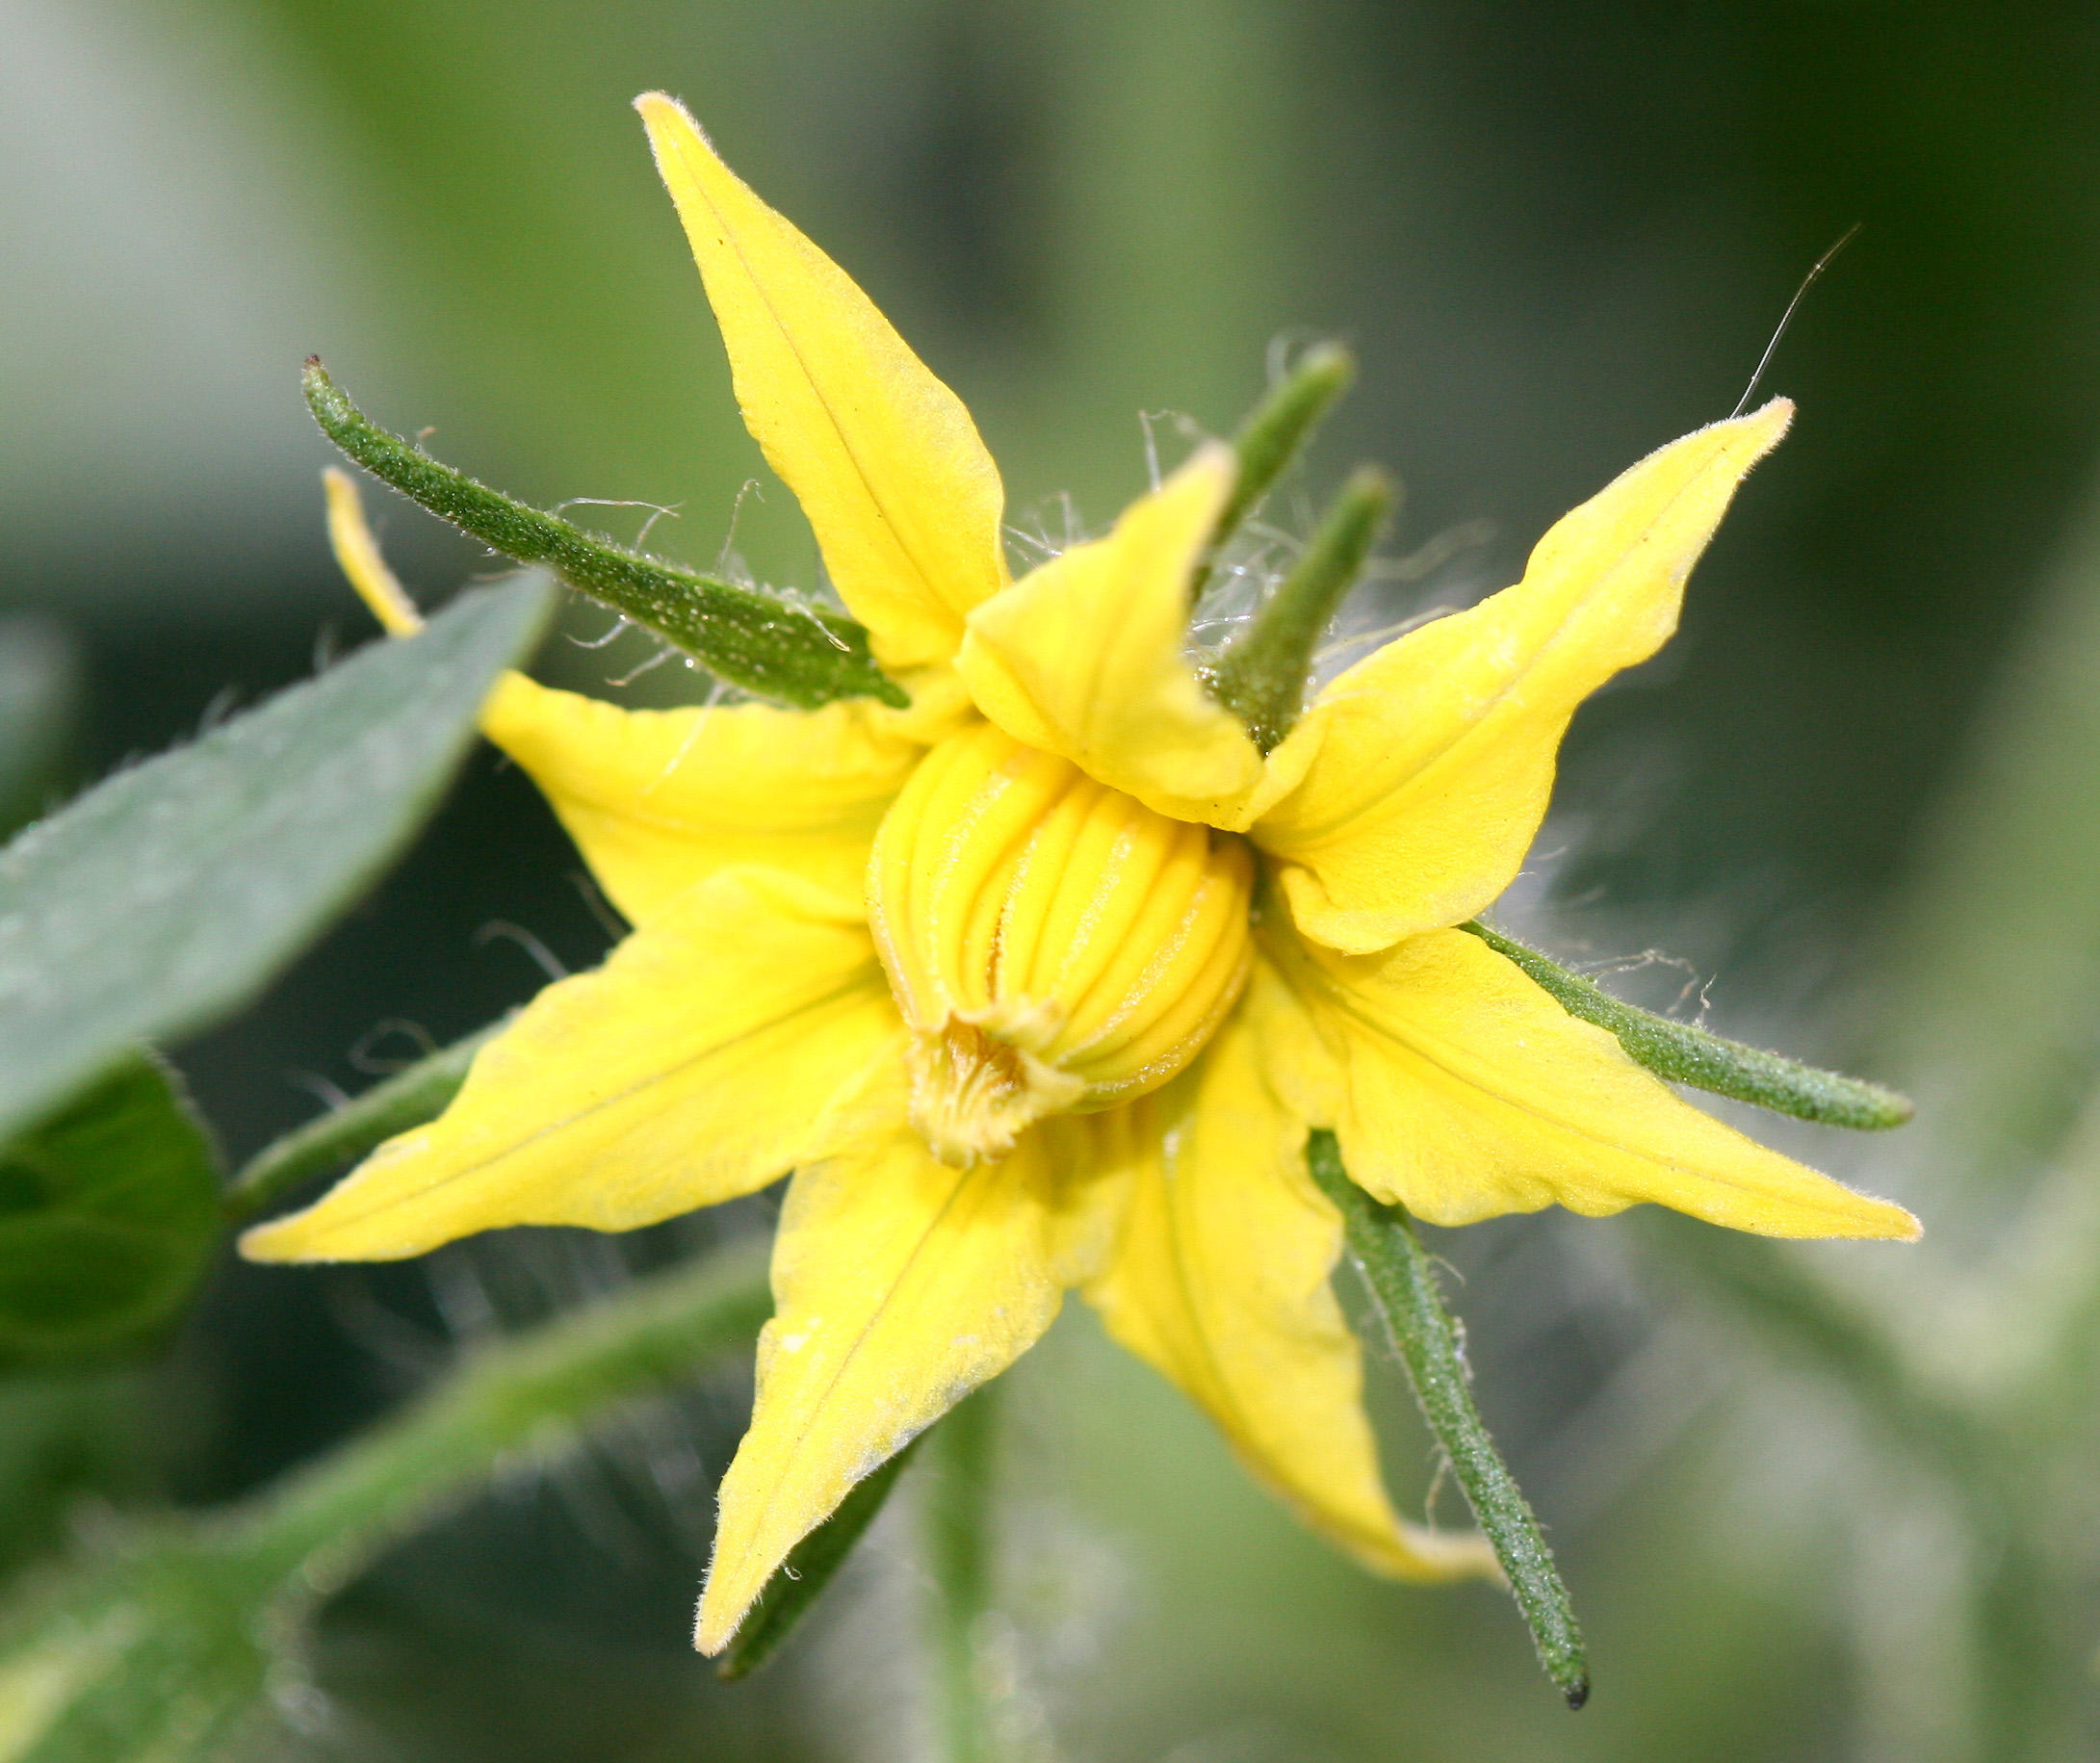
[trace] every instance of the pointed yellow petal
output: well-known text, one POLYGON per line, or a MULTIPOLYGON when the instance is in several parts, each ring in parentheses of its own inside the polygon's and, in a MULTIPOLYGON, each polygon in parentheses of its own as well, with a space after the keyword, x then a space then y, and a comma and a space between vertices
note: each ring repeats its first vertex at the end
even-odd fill
POLYGON ((900 1027, 865 929, 833 917, 821 895, 786 876, 749 869, 727 871, 691 892, 621 945, 602 970, 551 985, 477 1058, 461 1092, 439 1121, 390 1141, 312 1208, 247 1232, 242 1252, 260 1260, 397 1259, 482 1230, 519 1224, 567 1224, 624 1231, 754 1190, 830 1144, 826 1113, 893 1045, 900 1027))
POLYGON ((1594 1216, 1651 1201, 1726 1227, 1779 1236, 1916 1238, 1918 1223, 1900 1206, 1854 1191, 1752 1141, 1691 1106, 1628 1056, 1608 1032, 1569 1017, 1521 972, 1471 935, 1456 930, 1428 933, 1377 955, 1351 958, 1280 934, 1268 946, 1343 1069, 1336 1128, 1349 1174, 1369 1191, 1436 1223, 1453 1225, 1556 1204, 1594 1216))
POLYGON ((1115 1258, 1087 1291, 1116 1338, 1174 1381, 1210 1414, 1255 1477, 1336 1545, 1373 1570, 1420 1581, 1496 1572, 1493 1552, 1476 1533, 1439 1533, 1401 1522, 1386 1494, 1361 1397, 1361 1353, 1329 1283, 1341 1248, 1341 1222, 1304 1171, 1305 1121, 1283 1106, 1263 1080, 1263 1061, 1289 1050, 1261 1046, 1244 1020, 1227 1027, 1190 1078, 1129 1111, 1149 1115, 1140 1165, 1115 1258))
POLYGON ((1230 448, 1205 445, 1158 489, 1129 506, 1107 538, 1074 547, 974 610, 956 665, 981 711, 1019 740, 1065 756, 1101 781, 1175 818, 1242 828, 1276 793, 1261 757, 1238 721, 1206 693, 1183 654, 1188 613, 1187 582, 1231 486, 1236 466, 1230 448))
POLYGON ((422 630, 425 621, 384 559, 369 525, 354 479, 338 467, 324 468, 327 530, 335 558, 357 594, 388 635, 410 636, 422 630))
POLYGON ((1282 861, 1282 883, 1300 929, 1327 945, 1361 954, 1475 916, 1515 878, 1547 805, 1559 742, 1578 703, 1616 672, 1648 657, 1674 630, 1684 582, 1745 474, 1784 434, 1793 407, 1780 399, 1750 417, 1712 425, 1654 453, 1555 525, 1533 552, 1522 582, 1465 612, 1439 620, 1385 647, 1335 680, 1271 761, 1304 767, 1303 782, 1263 818, 1255 837, 1282 861))
POLYGON ((743 419, 773 468, 795 493, 816 533, 833 581, 849 608, 870 628, 876 659, 893 673, 945 661, 953 654, 964 613, 1006 583, 1001 536, 1003 495, 998 474, 961 401, 918 359, 866 296, 833 262, 729 171, 687 112, 663 93, 637 98, 661 172, 679 211, 725 341, 743 419))
POLYGON ((659 712, 630 710, 507 674, 482 709, 481 726, 539 785, 614 905, 635 924, 646 923, 694 884, 732 865, 754 864, 783 869, 823 888, 849 910, 860 906, 869 846, 881 816, 925 750, 895 732, 896 713, 856 699, 800 713, 752 703, 659 712))
POLYGON ((1063 1285, 1075 1275, 1057 1196, 1041 1140, 1031 1134, 1007 1158, 963 1171, 937 1163, 903 1121, 903 1090, 892 1086, 893 1128, 828 1162, 796 1173, 780 1225, 772 1266, 777 1313, 761 1336, 754 1420, 721 1487, 717 1540, 699 1617, 695 1645, 710 1654, 724 1647, 771 1572, 852 1487, 972 1389, 1006 1367, 1044 1333, 1059 1309, 1063 1285))

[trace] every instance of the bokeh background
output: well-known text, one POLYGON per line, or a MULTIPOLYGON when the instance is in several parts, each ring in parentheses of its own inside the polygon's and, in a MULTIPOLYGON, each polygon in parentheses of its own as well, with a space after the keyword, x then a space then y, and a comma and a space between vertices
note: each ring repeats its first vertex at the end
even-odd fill
MULTIPOLYGON (((1920 1124, 1885 1143, 1767 1127, 1766 1135, 1923 1213, 1926 1248, 1790 1252, 1789 1272, 1898 1342, 1897 1393, 1778 1314, 1676 1220, 1533 1218, 1441 1234, 1488 1415, 1549 1526, 1590 1629, 1597 1695, 1578 1718, 1559 1707, 1496 1594, 1400 1590, 1360 1579, 1253 1491, 1192 1412, 1075 1313, 1011 1381, 1003 1628, 1016 1755, 1106 1760, 2076 1757, 2100 1741, 2090 1346, 2100 1328, 2100 1131, 2080 1125, 2100 1050, 2100 10, 2055 3, 1446 5, 1329 0, 5 0, 0 6, 0 791, 12 818, 290 680, 369 633, 321 540, 318 439, 295 385, 312 350, 378 419, 516 494, 667 505, 651 545, 706 567, 730 544, 766 581, 815 586, 815 546, 740 428, 697 279, 627 101, 652 86, 681 94, 742 173, 849 269, 979 417, 1021 526, 1100 528, 1146 480, 1144 411, 1171 454, 1187 423, 1227 430, 1293 342, 1335 334, 1359 350, 1362 380, 1311 455, 1309 495, 1367 455, 1394 468, 1409 498, 1382 593, 1397 610, 1464 603, 1512 579, 1543 526, 1652 446, 1732 409, 1802 272, 1854 221, 1864 229, 1806 301, 1766 376, 1802 413, 1698 572, 1679 641, 1582 713, 1539 855, 1501 915, 1644 1002, 1916 1088, 1920 1124), (1933 1457, 1934 1401, 1989 1413, 2013 1468, 1986 1489, 1933 1457), (2004 1527, 2039 1526, 2050 1572, 2009 1585, 2004 1527)), ((512 1481, 402 1549, 329 1607, 282 1756, 404 1759, 905 1758, 918 1741, 909 1502, 898 1502, 811 1634, 767 1676, 725 1689, 685 1648, 713 1495, 747 1394, 731 1382, 632 1418, 558 1476, 512 1481)), ((578 1300, 684 1241, 675 1229, 636 1245, 541 1232, 378 1271, 224 1268, 165 1362, 85 1387, 0 1386, 0 1559, 49 1547, 81 1498, 204 1503, 237 1494, 387 1409, 475 1336, 578 1300)), ((416 1049, 470 1030, 610 941, 570 851, 521 778, 484 752, 409 860, 251 1015, 179 1055, 236 1157, 416 1049)), ((542 674, 639 703, 698 689, 640 642, 579 609, 542 674)), ((384 539, 428 599, 492 565, 391 499, 384 539)), ((1392 1365, 1374 1367, 1395 1484, 1418 1503, 1431 1466, 1392 1365)), ((646 507, 593 512, 632 534, 646 507)))

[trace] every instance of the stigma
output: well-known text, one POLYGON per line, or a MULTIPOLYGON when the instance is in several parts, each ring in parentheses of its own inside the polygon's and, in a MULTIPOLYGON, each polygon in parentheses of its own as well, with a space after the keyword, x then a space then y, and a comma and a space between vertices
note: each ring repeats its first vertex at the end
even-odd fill
POLYGON ((1243 839, 1161 816, 1057 756, 1032 748, 985 722, 957 733, 929 753, 888 813, 873 845, 869 879, 870 923, 910 1038, 911 1119, 936 1157, 960 1168, 1003 1156, 1029 1125, 1054 1114, 1107 1109, 1163 1085, 1195 1057, 1236 1000, 1252 962, 1249 917, 1255 860, 1243 839))

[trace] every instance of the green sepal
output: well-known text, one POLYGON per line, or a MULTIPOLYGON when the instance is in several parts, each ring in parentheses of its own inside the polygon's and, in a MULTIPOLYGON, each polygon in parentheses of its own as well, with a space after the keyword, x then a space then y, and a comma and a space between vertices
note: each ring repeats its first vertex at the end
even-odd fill
POLYGON ((1356 369, 1353 354, 1339 343, 1325 342, 1309 349, 1240 426, 1231 442, 1239 463, 1233 489, 1215 523, 1207 554, 1192 577, 1189 592, 1192 604, 1207 587, 1216 553, 1231 539, 1297 457, 1320 421, 1354 382, 1356 369))
POLYGON ((1431 1258, 1404 1208, 1377 1202, 1348 1178, 1333 1132, 1315 1129, 1308 1139, 1307 1157, 1312 1180, 1341 1213, 1346 1244, 1409 1376, 1420 1411, 1498 1559, 1546 1672, 1572 1709, 1583 1706, 1591 1691, 1586 1649, 1569 1594, 1531 1506, 1494 1446, 1473 1400, 1458 1325, 1442 1303, 1431 1258))
POLYGON ((1318 642, 1390 519, 1397 493, 1388 479, 1374 467, 1356 471, 1323 517, 1298 561, 1250 621, 1202 672, 1206 687, 1219 703, 1238 716, 1264 756, 1279 746, 1300 717, 1318 642))
POLYGON ((460 1089, 477 1051, 509 1024, 506 1017, 408 1066, 334 1109, 280 1137, 248 1160, 225 1190, 222 1208, 229 1223, 240 1223, 264 1210, 307 1180, 363 1156, 389 1138, 438 1118, 460 1089))
POLYGON ((922 1434, 854 1485, 830 1517, 801 1540, 768 1580, 717 1664, 717 1676, 731 1680, 746 1677, 769 1661, 821 1596, 861 1538, 886 1503, 900 1473, 919 1446, 922 1434))
POLYGON ((27 1133, 0 1148, 0 1367, 45 1367, 118 1355, 152 1343, 197 1285, 219 1237, 220 1159, 216 1147, 172 1073, 153 1056, 138 1051, 27 1133))
POLYGON ((374 423, 338 388, 316 357, 306 363, 302 384, 310 409, 325 434, 354 462, 431 512, 513 560, 546 566, 577 589, 660 635, 725 682, 761 696, 807 710, 843 698, 865 696, 903 709, 909 698, 874 662, 867 630, 843 612, 717 579, 639 553, 490 489, 374 423))
POLYGON ((1460 925, 1514 963, 1572 1016, 1608 1030, 1635 1061, 1664 1078, 1822 1125, 1866 1130, 1887 1129, 1906 1124, 1916 1111, 1910 1099, 1880 1085, 1802 1064, 1627 1004, 1540 952, 1475 920, 1460 925))

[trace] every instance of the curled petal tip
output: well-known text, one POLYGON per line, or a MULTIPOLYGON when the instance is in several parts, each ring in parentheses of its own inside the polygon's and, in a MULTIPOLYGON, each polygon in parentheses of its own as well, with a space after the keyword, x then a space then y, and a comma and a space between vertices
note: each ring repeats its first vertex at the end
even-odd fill
POLYGON ((1775 430, 1774 440, 1783 435, 1790 427, 1796 413, 1795 402, 1785 396, 1776 396, 1745 417, 1732 420, 1756 425, 1770 425, 1775 430))

